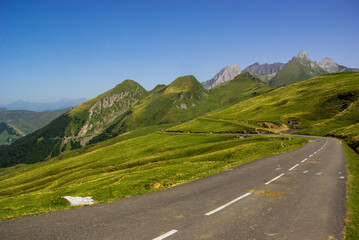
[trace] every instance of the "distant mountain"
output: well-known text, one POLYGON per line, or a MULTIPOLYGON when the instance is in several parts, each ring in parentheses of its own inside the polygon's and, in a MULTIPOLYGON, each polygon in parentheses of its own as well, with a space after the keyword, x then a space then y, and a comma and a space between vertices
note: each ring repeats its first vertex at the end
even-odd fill
POLYGON ((306 51, 303 50, 295 57, 287 63, 285 67, 278 72, 275 77, 270 80, 269 83, 278 86, 283 86, 309 79, 313 77, 318 76, 325 73, 346 72, 352 72, 359 71, 359 69, 349 68, 338 64, 333 60, 327 57, 318 63, 310 59, 306 51))
POLYGON ((0 161, 2 166, 15 164, 20 162, 27 163, 32 163, 44 160, 58 155, 63 152, 84 146, 90 140, 101 133, 109 126, 120 119, 126 117, 129 111, 137 102, 148 94, 144 88, 134 81, 130 80, 126 80, 114 88, 76 107, 57 118, 44 127, 26 136, 19 139, 9 146, 0 152, 0 161))
POLYGON ((19 131, 12 126, 7 123, 3 122, 0 122, 0 145, 8 145, 14 142, 15 140, 24 136, 24 134, 19 131))
POLYGON ((245 68, 244 71, 247 71, 252 74, 262 74, 260 75, 273 74, 278 72, 283 68, 284 68, 286 64, 278 62, 271 64, 266 64, 268 63, 263 64, 259 64, 258 62, 255 63, 245 68))
POLYGON ((19 110, 38 111, 36 112, 45 111, 52 111, 69 108, 74 107, 88 100, 88 99, 83 98, 77 99, 69 99, 63 98, 55 102, 39 103, 33 103, 25 101, 18 101, 5 105, 0 105, 0 108, 5 108, 9 110, 19 110))
MULTIPOLYGON (((23 110, 8 110, 4 108, 0 108, 0 122, 3 122, 9 124, 15 128, 23 134, 26 135, 35 131, 43 127, 62 114, 68 111, 70 109, 65 109, 54 111, 49 111, 39 112, 23 110)), ((0 144, 2 144, 1 142, 0 140, 0 144)))
POLYGON ((274 86, 265 84, 247 72, 238 75, 235 79, 210 90, 206 89, 191 75, 178 78, 168 85, 159 85, 149 92, 137 83, 131 80, 127 80, 101 95, 74 108, 68 112, 60 116, 46 126, 16 141, 7 148, 0 151, 0 163, 3 167, 21 163, 32 163, 45 160, 58 155, 63 152, 82 147, 89 143, 96 143, 115 136, 121 133, 133 130, 139 127, 169 123, 177 123, 186 121, 216 109, 221 109, 234 104, 242 100, 257 96, 263 93, 273 90, 274 86))
POLYGON ((331 59, 326 57, 320 62, 317 64, 326 70, 330 73, 341 72, 358 72, 359 70, 359 69, 351 68, 346 67, 338 64, 331 59))
POLYGON ((270 84, 278 86, 283 86, 298 82, 304 80, 329 72, 323 68, 317 63, 311 60, 305 50, 303 50, 295 57, 287 63, 285 67, 280 70, 274 78, 270 80, 270 84))
POLYGON ((259 130, 275 133, 281 132, 285 133, 297 131, 300 134, 304 134, 320 136, 334 136, 345 140, 350 146, 359 151, 359 73, 347 72, 343 73, 333 73, 320 76, 291 85, 283 87, 257 97, 242 101, 222 111, 215 111, 204 116, 174 127, 169 130, 178 131, 185 131, 190 130, 196 132, 219 132, 223 131, 234 132, 259 132, 259 130))
POLYGON ((219 72, 211 79, 202 83, 202 84, 206 89, 210 89, 219 85, 225 82, 232 80, 243 71, 241 69, 237 64, 237 63, 232 64, 232 65, 225 67, 219 72))

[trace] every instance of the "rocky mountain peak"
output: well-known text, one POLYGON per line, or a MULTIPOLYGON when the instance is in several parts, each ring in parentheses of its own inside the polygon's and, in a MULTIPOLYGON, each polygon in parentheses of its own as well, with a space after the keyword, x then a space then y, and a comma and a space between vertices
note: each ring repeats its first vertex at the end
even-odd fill
POLYGON ((210 89, 219 85, 225 82, 232 80, 238 75, 242 72, 241 68, 239 67, 237 63, 233 63, 232 65, 222 68, 220 72, 219 72, 211 79, 207 81, 202 83, 202 84, 206 89, 210 89))
POLYGON ((308 53, 304 50, 302 50, 297 56, 297 58, 301 59, 305 59, 311 61, 311 60, 308 55, 308 53))
POLYGON ((325 58, 317 64, 326 70, 331 73, 336 72, 340 71, 339 70, 339 65, 331 59, 326 57, 327 58, 325 58))
POLYGON ((284 68, 286 64, 277 62, 277 63, 270 64, 264 63, 266 64, 260 64, 257 62, 245 68, 244 71, 246 71, 252 74, 274 74, 278 72, 283 68, 284 68))

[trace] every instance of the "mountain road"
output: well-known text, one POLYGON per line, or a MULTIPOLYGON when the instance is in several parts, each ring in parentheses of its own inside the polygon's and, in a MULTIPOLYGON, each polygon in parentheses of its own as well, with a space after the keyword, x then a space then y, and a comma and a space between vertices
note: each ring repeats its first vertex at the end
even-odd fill
POLYGON ((297 150, 257 160, 209 177, 161 191, 112 202, 65 210, 42 215, 0 222, 0 239, 153 239, 157 240, 168 239, 274 239, 342 239, 346 212, 345 202, 346 160, 344 150, 340 142, 334 138, 314 137, 310 143, 297 150))

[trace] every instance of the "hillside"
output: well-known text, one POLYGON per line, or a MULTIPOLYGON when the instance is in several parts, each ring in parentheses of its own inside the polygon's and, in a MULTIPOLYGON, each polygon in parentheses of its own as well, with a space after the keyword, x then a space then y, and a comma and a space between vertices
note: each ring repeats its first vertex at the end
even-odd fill
POLYGON ((252 137, 239 139, 234 136, 208 135, 195 135, 158 133, 158 126, 155 133, 148 133, 141 136, 131 133, 122 135, 104 142, 95 145, 86 149, 79 149, 72 152, 84 151, 80 154, 75 154, 71 152, 49 160, 29 166, 20 165, 5 169, 6 172, 0 172, 0 220, 49 212, 72 207, 61 197, 66 196, 92 196, 97 203, 112 201, 167 188, 211 175, 257 159, 292 150, 302 146, 309 140, 297 138, 277 137, 252 137), (126 139, 129 134, 133 135, 126 139))
POLYGON ((127 80, 105 93, 78 106, 55 120, 46 126, 16 142, 9 147, 0 151, 0 162, 2 167, 22 163, 32 163, 45 160, 73 149, 80 148, 88 144, 97 143, 135 129, 139 127, 162 124, 184 122, 212 111, 222 109, 244 100, 272 90, 276 88, 261 82, 246 71, 231 81, 207 91, 192 75, 178 78, 169 85, 159 85, 149 93, 134 81, 127 80))
POLYGON ((46 125, 57 117, 64 113, 70 109, 65 109, 54 111, 37 112, 33 111, 21 110, 8 110, 0 107, 0 122, 4 122, 9 124, 13 126, 24 134, 28 134, 46 125))
POLYGON ((129 111, 127 117, 115 123, 111 126, 102 134, 90 141, 90 143, 98 142, 115 136, 126 131, 130 131, 139 127, 170 123, 178 123, 189 120, 215 110, 223 109, 241 101, 264 93, 272 90, 276 87, 264 84, 247 72, 243 72, 233 80, 208 90, 203 87, 193 76, 187 76, 178 78, 168 86, 160 85, 153 89, 149 95, 143 99, 129 111))
POLYGON ((252 133, 259 132, 295 132, 303 134, 325 135, 336 136, 346 140, 351 146, 359 150, 359 137, 358 133, 359 113, 359 73, 334 73, 332 74, 327 74, 304 81, 299 82, 241 102, 219 112, 213 113, 175 127, 169 128, 170 131, 176 131, 221 132, 219 131, 232 132, 252 133))
POLYGON ((160 124, 178 122, 192 118, 205 112, 207 110, 204 107, 208 101, 208 91, 196 80, 194 76, 185 76, 176 79, 171 84, 166 87, 160 88, 151 93, 150 95, 145 98, 131 110, 131 114, 126 121, 125 126, 129 129, 133 129, 139 126, 155 125, 160 124))
POLYGON ((8 145, 12 143, 19 138, 23 137, 25 135, 16 129, 12 126, 7 123, 1 122, 0 123, 0 145, 8 145))
POLYGON ((329 72, 323 68, 318 64, 310 59, 308 55, 305 51, 303 51, 300 53, 286 64, 286 66, 280 70, 274 78, 269 81, 269 83, 278 86, 284 86, 288 85, 314 77, 329 72))
POLYGON ((18 140, 0 152, 0 160, 1 166, 8 166, 20 163, 32 163, 45 160, 58 155, 63 152, 73 149, 79 148, 85 145, 89 140, 98 135, 115 121, 125 115, 128 110, 147 94, 147 91, 137 83, 131 80, 127 80, 112 89, 91 100, 84 103, 74 108, 70 111, 60 116, 44 127, 18 140))

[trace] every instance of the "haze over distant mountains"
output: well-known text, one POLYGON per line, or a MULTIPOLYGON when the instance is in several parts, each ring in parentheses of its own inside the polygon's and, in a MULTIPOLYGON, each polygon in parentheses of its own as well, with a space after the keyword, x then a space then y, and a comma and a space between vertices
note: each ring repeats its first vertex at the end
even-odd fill
POLYGON ((32 103, 31 102, 23 101, 22 100, 13 102, 6 105, 0 105, 0 108, 5 108, 8 110, 21 110, 38 111, 36 112, 45 111, 52 111, 69 108, 74 107, 88 100, 87 98, 72 99, 63 98, 55 102, 32 103))

